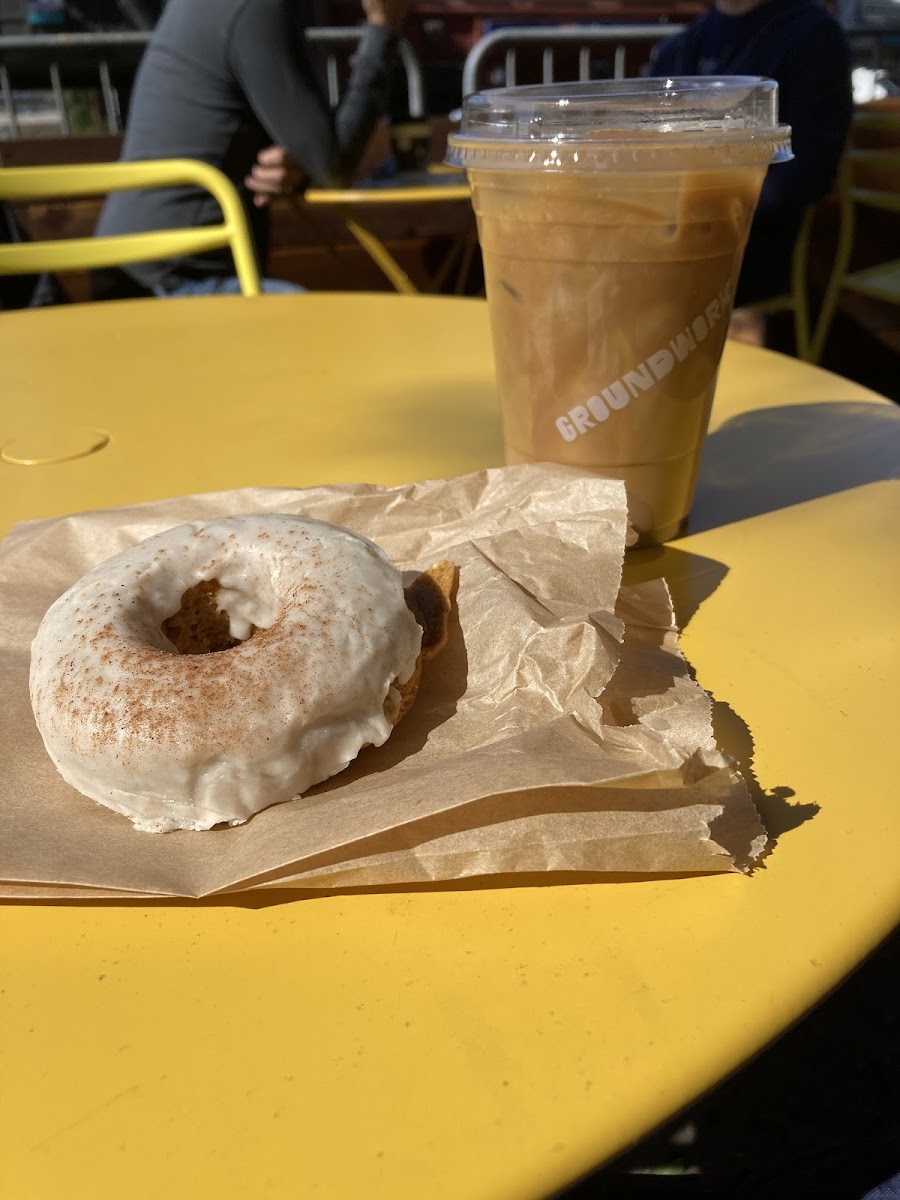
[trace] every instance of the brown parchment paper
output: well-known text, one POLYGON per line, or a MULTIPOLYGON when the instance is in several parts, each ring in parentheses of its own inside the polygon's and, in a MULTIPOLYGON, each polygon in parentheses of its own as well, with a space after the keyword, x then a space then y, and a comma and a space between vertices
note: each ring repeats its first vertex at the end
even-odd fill
POLYGON ((681 655, 665 582, 620 588, 627 523, 622 484, 542 464, 489 470, 450 480, 425 481, 394 488, 348 485, 299 490, 253 489, 185 497, 19 525, 0 544, 0 741, 0 897, 200 896, 276 886, 308 888, 366 887, 535 872, 703 872, 747 869, 764 849, 765 835, 740 774, 713 743, 709 698, 691 678, 681 655), (249 512, 292 512, 335 521, 373 538, 404 569, 414 571, 446 557, 459 566, 459 586, 448 648, 427 665, 416 703, 383 747, 366 749, 348 769, 295 801, 272 806, 241 827, 154 835, 135 832, 128 820, 81 796, 62 781, 46 754, 32 717, 27 686, 31 640, 49 604, 92 566, 139 540, 185 521, 249 512))

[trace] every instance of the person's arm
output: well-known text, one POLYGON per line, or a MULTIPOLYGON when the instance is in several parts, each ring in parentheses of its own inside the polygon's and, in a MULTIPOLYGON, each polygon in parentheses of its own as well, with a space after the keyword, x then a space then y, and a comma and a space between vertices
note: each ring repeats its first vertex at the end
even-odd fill
POLYGON ((777 220, 780 213, 798 213, 827 194, 834 182, 852 119, 852 94, 850 50, 843 31, 834 22, 822 22, 803 42, 789 53, 778 73, 779 93, 779 119, 792 127, 793 160, 773 166, 767 174, 757 212, 759 221, 777 220))
MULTIPOLYGON (((357 52, 351 61, 351 77, 338 110, 332 113, 323 94, 299 24, 295 21, 287 0, 246 0, 234 19, 229 34, 229 61, 235 77, 258 119, 275 143, 283 147, 308 179, 319 186, 347 183, 387 100, 388 69, 398 38, 392 24, 369 21, 364 28, 357 52)), ((387 2, 375 5, 382 12, 387 2)))
POLYGON ((649 63, 648 72, 651 77, 687 75, 684 65, 686 46, 686 36, 683 32, 666 38, 655 45, 651 52, 649 63))

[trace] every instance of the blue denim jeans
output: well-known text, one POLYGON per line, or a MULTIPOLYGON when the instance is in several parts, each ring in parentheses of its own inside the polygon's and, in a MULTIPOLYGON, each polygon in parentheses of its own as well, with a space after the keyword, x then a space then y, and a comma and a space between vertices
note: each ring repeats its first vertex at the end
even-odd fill
MULTIPOLYGON (((174 288, 164 288, 160 286, 154 288, 155 295, 162 298, 216 295, 229 295, 240 294, 241 290, 240 282, 237 276, 218 277, 212 276, 184 283, 174 288)), ((282 280, 265 278, 260 281, 262 293, 271 294, 289 294, 306 292, 304 287, 282 280)))

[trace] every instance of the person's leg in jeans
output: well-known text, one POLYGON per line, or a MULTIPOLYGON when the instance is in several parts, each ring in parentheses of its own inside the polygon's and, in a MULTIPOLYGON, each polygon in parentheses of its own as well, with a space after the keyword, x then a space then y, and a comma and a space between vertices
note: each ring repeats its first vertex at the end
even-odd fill
MULTIPOLYGON (((155 289, 156 295, 165 298, 214 295, 232 295, 241 293, 240 281, 237 276, 219 277, 213 276, 184 283, 174 288, 169 289, 159 288, 155 289)), ((283 280, 264 278, 260 282, 262 292, 266 294, 289 294, 304 293, 306 289, 298 285, 283 280)))

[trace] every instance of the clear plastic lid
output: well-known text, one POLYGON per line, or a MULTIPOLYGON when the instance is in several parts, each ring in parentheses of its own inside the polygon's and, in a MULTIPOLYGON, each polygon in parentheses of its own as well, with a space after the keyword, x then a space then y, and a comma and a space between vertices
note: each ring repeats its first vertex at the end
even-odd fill
POLYGON ((777 124, 777 82, 752 76, 697 76, 560 83, 485 90, 465 98, 460 129, 448 139, 447 162, 466 168, 569 171, 677 169, 696 164, 686 159, 709 159, 708 165, 735 166, 790 160, 790 127, 777 124))

